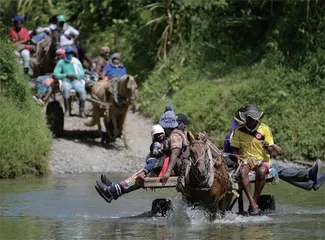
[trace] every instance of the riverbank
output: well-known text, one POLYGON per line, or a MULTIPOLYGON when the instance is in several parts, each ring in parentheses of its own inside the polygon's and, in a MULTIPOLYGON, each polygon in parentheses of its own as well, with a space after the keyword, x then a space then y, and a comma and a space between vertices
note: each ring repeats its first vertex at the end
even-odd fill
POLYGON ((1 118, 0 123, 0 178, 13 178, 29 174, 38 175, 45 175, 48 165, 48 156, 51 148, 52 140, 51 134, 47 126, 44 115, 40 111, 39 107, 32 99, 32 94, 28 83, 29 77, 25 76, 17 63, 17 59, 14 55, 12 46, 5 40, 0 37, 0 114, 1 118))

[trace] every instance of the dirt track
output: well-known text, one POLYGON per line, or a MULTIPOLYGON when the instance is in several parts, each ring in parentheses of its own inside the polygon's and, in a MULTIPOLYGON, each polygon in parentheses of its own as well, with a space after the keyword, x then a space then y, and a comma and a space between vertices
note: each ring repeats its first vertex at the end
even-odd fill
MULTIPOLYGON (((55 139, 49 165, 50 170, 53 174, 60 173, 104 172, 133 172, 142 168, 144 164, 144 159, 149 150, 149 146, 151 141, 150 133, 152 121, 144 118, 137 113, 134 114, 129 112, 127 117, 126 124, 127 139, 130 147, 127 151, 124 147, 122 139, 117 139, 116 143, 103 147, 100 143, 99 135, 97 131, 97 126, 91 127, 85 126, 85 122, 90 121, 90 117, 87 119, 82 119, 77 116, 73 116, 66 118, 64 127, 65 133, 63 138, 55 139)), ((73 114, 77 114, 78 110, 78 106, 75 102, 73 105, 73 114)), ((86 106, 86 114, 92 108, 91 104, 87 101, 86 106)))

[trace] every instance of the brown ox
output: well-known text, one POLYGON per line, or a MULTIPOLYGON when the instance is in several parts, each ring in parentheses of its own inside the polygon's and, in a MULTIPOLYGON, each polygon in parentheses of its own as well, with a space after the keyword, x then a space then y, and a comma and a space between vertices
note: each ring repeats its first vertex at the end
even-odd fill
POLYGON ((217 212, 219 212, 223 214, 230 205, 232 198, 230 178, 227 170, 227 166, 221 154, 215 159, 213 158, 207 142, 207 137, 194 138, 191 134, 188 134, 188 139, 190 143, 189 147, 190 149, 190 159, 187 166, 185 181, 185 186, 182 190, 183 198, 191 204, 198 204, 211 212, 211 218, 215 218, 217 212))
MULTIPOLYGON (((119 79, 113 81, 113 86, 112 83, 108 81, 104 81, 94 84, 92 88, 92 96, 106 103, 110 103, 108 114, 104 119, 105 125, 107 131, 108 137, 110 142, 114 142, 117 137, 123 136, 124 145, 127 149, 128 147, 126 139, 126 134, 124 124, 129 106, 134 104, 136 95, 137 84, 133 76, 129 75, 125 75, 119 79)), ((93 113, 93 117, 90 123, 87 123, 88 127, 97 124, 100 132, 101 130, 100 121, 100 117, 103 116, 105 109, 101 109, 97 104, 93 104, 94 106, 93 113)), ((102 137, 102 143, 103 141, 103 135, 102 137)))

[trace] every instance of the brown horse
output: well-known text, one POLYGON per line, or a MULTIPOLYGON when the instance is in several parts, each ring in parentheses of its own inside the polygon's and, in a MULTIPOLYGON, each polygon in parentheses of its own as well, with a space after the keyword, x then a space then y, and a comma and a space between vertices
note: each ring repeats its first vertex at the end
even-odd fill
MULTIPOLYGON (((93 97, 105 103, 110 104, 108 115, 105 116, 104 121, 108 136, 108 141, 113 142, 118 137, 123 136, 124 145, 127 149, 128 146, 126 140, 126 135, 124 127, 124 123, 129 106, 134 104, 136 98, 136 94, 137 84, 133 76, 129 75, 127 75, 115 80, 113 79, 109 81, 102 81, 97 83, 93 85, 92 89, 92 93, 93 97)), ((94 103, 93 113, 93 117, 90 123, 85 124, 91 126, 98 125, 99 132, 101 130, 100 121, 100 117, 104 115, 105 109, 101 109, 98 104, 94 103)), ((104 141, 102 136, 102 142, 104 141)))
POLYGON ((217 212, 219 212, 223 214, 230 204, 232 199, 231 186, 230 178, 227 170, 227 166, 221 154, 215 160, 212 156, 210 148, 207 142, 207 136, 194 138, 191 134, 187 134, 187 137, 190 143, 189 145, 190 151, 190 159, 186 165, 184 187, 182 191, 183 197, 186 200, 191 204, 198 204, 211 212, 211 218, 215 218, 217 212))
POLYGON ((59 39, 59 31, 55 30, 53 30, 48 37, 44 39, 37 44, 36 56, 36 60, 34 57, 31 61, 32 68, 35 76, 45 75, 45 74, 53 72, 54 69, 56 64, 56 50, 58 49, 59 39))
POLYGON ((108 105, 102 106, 96 103, 93 103, 93 112, 91 121, 89 123, 85 123, 86 126, 93 126, 97 124, 99 133, 101 137, 102 143, 104 139, 102 135, 102 130, 100 120, 101 117, 106 117, 105 115, 105 111, 107 111, 108 107, 112 102, 113 100, 112 87, 110 82, 108 81, 99 81, 91 86, 91 94, 94 99, 104 103, 108 105))
POLYGON ((115 141, 116 138, 122 135, 124 143, 125 148, 128 148, 128 144, 127 144, 125 128, 124 124, 126 119, 126 115, 130 105, 132 105, 135 103, 136 95, 137 84, 134 77, 130 75, 127 75, 114 82, 113 100, 112 104, 109 109, 108 118, 105 118, 105 124, 110 141, 115 141))

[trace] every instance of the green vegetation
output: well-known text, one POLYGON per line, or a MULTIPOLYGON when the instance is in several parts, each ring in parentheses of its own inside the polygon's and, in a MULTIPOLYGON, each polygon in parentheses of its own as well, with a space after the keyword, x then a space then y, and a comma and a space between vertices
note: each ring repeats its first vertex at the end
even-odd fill
MULTIPOLYGON (((224 145, 222 140, 229 128, 231 118, 239 107, 249 103, 255 104, 266 113, 263 121, 272 128, 275 141, 286 149, 286 157, 293 158, 302 157, 308 159, 325 158, 325 100, 325 86, 324 82, 325 74, 325 48, 324 33, 321 29, 325 26, 325 2, 309 1, 243 1, 214 1, 215 6, 202 5, 197 2, 196 10, 191 13, 190 29, 195 28, 195 34, 190 35, 186 41, 170 50, 168 59, 164 61, 159 61, 144 84, 140 97, 144 113, 149 116, 153 116, 158 119, 164 107, 164 103, 173 102, 177 112, 186 113, 192 121, 191 129, 210 132, 215 138, 215 142, 220 146, 224 145)), ((186 37, 189 29, 181 33, 186 37)), ((182 11, 184 4, 177 10, 182 11)))
POLYGON ((47 172, 47 156, 51 148, 51 134, 46 125, 45 118, 41 113, 39 108, 32 99, 29 85, 17 63, 11 47, 4 40, 0 40, 0 64, 1 68, 0 75, 0 114, 1 118, 0 127, 0 178, 12 178, 27 174, 32 174, 41 175, 47 172))
POLYGON ((287 158, 302 157, 308 159, 325 158, 325 103, 324 99, 325 57, 325 2, 314 0, 286 0, 280 1, 266 0, 250 1, 234 0, 136 0, 128 1, 104 0, 100 1, 86 0, 41 0, 44 4, 39 4, 34 0, 14 0, 6 3, 0 15, 7 23, 15 8, 19 13, 25 13, 27 20, 26 25, 30 28, 45 24, 48 15, 62 13, 66 15, 69 23, 81 31, 80 39, 93 54, 98 54, 100 46, 107 44, 115 51, 120 51, 130 74, 137 74, 141 88, 139 99, 144 114, 158 119, 166 103, 173 103, 177 112, 182 112, 189 115, 194 130, 205 130, 211 133, 218 145, 222 145, 222 139, 228 130, 232 116, 237 109, 247 103, 255 104, 266 113, 263 121, 272 128, 275 141, 286 148, 287 158))

